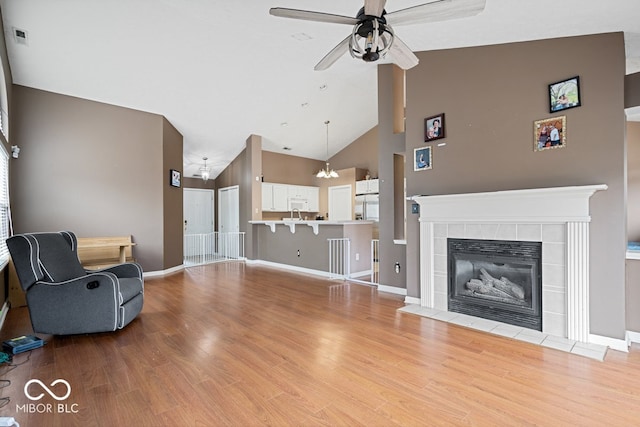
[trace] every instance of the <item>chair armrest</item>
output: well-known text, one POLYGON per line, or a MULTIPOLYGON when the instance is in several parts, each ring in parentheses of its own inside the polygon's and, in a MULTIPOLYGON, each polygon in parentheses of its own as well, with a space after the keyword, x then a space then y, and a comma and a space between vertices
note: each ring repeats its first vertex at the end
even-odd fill
POLYGON ((120 278, 138 278, 142 280, 143 276, 143 272, 141 267, 138 263, 132 262, 124 263, 98 270, 86 270, 88 274, 93 274, 97 273, 106 272, 114 274, 120 278))

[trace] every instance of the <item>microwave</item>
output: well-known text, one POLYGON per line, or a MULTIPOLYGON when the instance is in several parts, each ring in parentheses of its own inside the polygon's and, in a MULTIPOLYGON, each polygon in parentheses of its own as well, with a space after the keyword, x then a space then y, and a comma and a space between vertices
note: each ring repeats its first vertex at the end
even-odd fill
POLYGON ((307 199, 291 198, 289 199, 288 200, 288 210, 292 212, 295 208, 296 209, 301 212, 304 211, 308 211, 308 209, 309 203, 307 199))

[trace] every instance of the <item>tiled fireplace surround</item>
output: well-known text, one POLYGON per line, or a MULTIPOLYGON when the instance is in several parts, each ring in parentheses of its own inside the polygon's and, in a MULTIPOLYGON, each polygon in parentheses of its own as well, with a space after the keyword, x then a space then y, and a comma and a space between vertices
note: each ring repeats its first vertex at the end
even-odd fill
POLYGON ((606 185, 562 187, 434 196, 413 196, 413 200, 420 204, 420 306, 447 312, 447 238, 459 238, 542 242, 542 293, 543 333, 585 343, 589 341, 589 199, 597 190, 606 190, 606 185))

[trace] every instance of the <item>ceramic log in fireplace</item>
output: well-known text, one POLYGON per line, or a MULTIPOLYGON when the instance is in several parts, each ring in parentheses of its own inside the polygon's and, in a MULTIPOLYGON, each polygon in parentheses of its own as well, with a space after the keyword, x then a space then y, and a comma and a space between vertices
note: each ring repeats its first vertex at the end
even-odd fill
POLYGON ((448 245, 449 278, 448 297, 448 310, 537 330, 542 331, 542 303, 541 242, 462 239, 448 238, 448 245))

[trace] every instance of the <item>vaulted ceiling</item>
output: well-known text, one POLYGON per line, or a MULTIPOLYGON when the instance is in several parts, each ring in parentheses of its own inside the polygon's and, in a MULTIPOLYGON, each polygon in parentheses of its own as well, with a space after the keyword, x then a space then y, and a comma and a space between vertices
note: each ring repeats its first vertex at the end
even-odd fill
MULTIPOLYGON (((198 0, 1 0, 7 46, 14 83, 39 89, 165 115, 184 137, 184 176, 195 174, 206 155, 214 177, 241 152, 250 134, 262 135, 264 150, 323 160, 326 155, 325 120, 330 120, 330 156, 377 124, 377 66, 344 56, 326 71, 313 71, 314 65, 352 30, 350 26, 279 18, 269 15, 269 7, 286 7, 354 16, 363 3, 357 0, 246 0, 238 1, 198 0), (24 31, 26 42, 15 38, 15 30, 24 31)), ((485 10, 477 16, 451 21, 395 27, 396 33, 414 52, 618 31, 625 33, 628 74, 640 71, 640 0, 517 0, 487 0, 485 10)), ((429 0, 388 0, 386 10, 390 12, 424 3, 429 0)), ((549 56, 549 65, 561 58, 549 56)))

